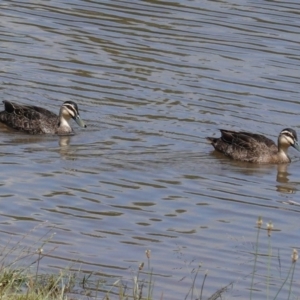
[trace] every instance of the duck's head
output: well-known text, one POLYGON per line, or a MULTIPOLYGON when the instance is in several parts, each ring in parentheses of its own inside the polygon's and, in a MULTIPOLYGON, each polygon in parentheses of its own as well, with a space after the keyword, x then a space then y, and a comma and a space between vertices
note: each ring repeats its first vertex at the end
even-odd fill
POLYGON ((63 103, 63 104, 60 111, 60 117, 65 119, 67 121, 71 118, 75 120, 78 125, 84 128, 86 128, 86 126, 79 114, 79 112, 78 107, 76 103, 72 101, 67 101, 63 103))
POLYGON ((296 150, 300 151, 300 147, 299 145, 296 131, 290 128, 286 128, 281 131, 279 136, 278 139, 278 144, 280 148, 287 148, 290 146, 294 147, 296 150))

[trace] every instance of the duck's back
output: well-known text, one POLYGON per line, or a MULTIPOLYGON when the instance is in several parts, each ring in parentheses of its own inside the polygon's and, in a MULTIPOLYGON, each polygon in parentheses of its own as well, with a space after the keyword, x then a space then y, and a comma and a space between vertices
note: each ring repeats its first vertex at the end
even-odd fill
POLYGON ((21 105, 8 101, 3 101, 5 107, 4 111, 0 112, 0 121, 10 127, 16 130, 25 132, 31 134, 42 134, 46 133, 55 134, 57 129, 57 115, 41 107, 25 105, 21 105))
POLYGON ((267 163, 274 162, 271 160, 277 159, 276 156, 278 152, 278 148, 274 142, 270 139, 262 135, 245 132, 239 132, 224 130, 221 129, 221 138, 213 138, 209 137, 208 139, 215 149, 236 160, 258 163, 267 163))

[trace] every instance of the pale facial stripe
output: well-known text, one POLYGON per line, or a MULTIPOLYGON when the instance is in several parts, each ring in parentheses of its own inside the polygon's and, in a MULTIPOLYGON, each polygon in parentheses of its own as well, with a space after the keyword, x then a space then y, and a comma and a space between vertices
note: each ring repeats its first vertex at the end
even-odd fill
POLYGON ((282 135, 286 138, 289 143, 293 145, 295 141, 295 137, 294 136, 290 131, 282 131, 281 134, 282 135))
POLYGON ((65 104, 62 106, 64 106, 71 116, 73 118, 77 116, 78 114, 77 110, 75 109, 73 105, 69 104, 65 104))

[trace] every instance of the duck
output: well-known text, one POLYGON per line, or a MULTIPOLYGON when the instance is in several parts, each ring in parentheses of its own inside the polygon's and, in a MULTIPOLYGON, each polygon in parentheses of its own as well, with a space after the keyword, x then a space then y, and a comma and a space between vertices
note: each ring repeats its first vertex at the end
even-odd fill
POLYGON ((285 128, 280 133, 278 137, 278 144, 276 145, 274 141, 264 136, 264 135, 241 131, 240 132, 221 129, 221 137, 217 138, 211 137, 207 137, 208 142, 218 151, 235 160, 253 163, 264 164, 271 164, 290 163, 291 159, 288 155, 288 148, 291 146, 300 152, 300 147, 299 145, 296 131, 290 128, 285 128))
POLYGON ((80 116, 77 104, 72 101, 65 101, 60 108, 59 115, 56 114, 42 107, 30 105, 24 105, 4 100, 4 111, 0 111, 0 122, 13 129, 33 135, 42 134, 70 135, 74 134, 73 130, 68 121, 73 118, 80 127, 87 128, 80 116))

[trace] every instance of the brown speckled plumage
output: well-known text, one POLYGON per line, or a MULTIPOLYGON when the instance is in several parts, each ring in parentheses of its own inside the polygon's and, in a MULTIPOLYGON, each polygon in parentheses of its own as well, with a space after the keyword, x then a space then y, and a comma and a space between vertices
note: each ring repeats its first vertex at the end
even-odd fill
POLYGON ((86 127, 80 117, 76 103, 69 101, 64 102, 60 110, 59 116, 48 110, 41 107, 28 105, 22 105, 18 104, 8 101, 3 101, 5 109, 4 111, 0 112, 0 121, 13 129, 31 134, 57 134, 61 135, 68 134, 72 134, 73 132, 72 128, 68 125, 68 120, 72 118, 82 127, 86 127))
POLYGON ((291 161, 287 154, 287 152, 290 145, 300 151, 296 132, 292 128, 287 128, 282 130, 278 138, 278 146, 270 139, 262 135, 245 132, 240 132, 225 130, 221 129, 221 137, 217 138, 209 137, 207 139, 217 151, 221 152, 232 159, 242 161, 254 163, 287 163, 291 161))

